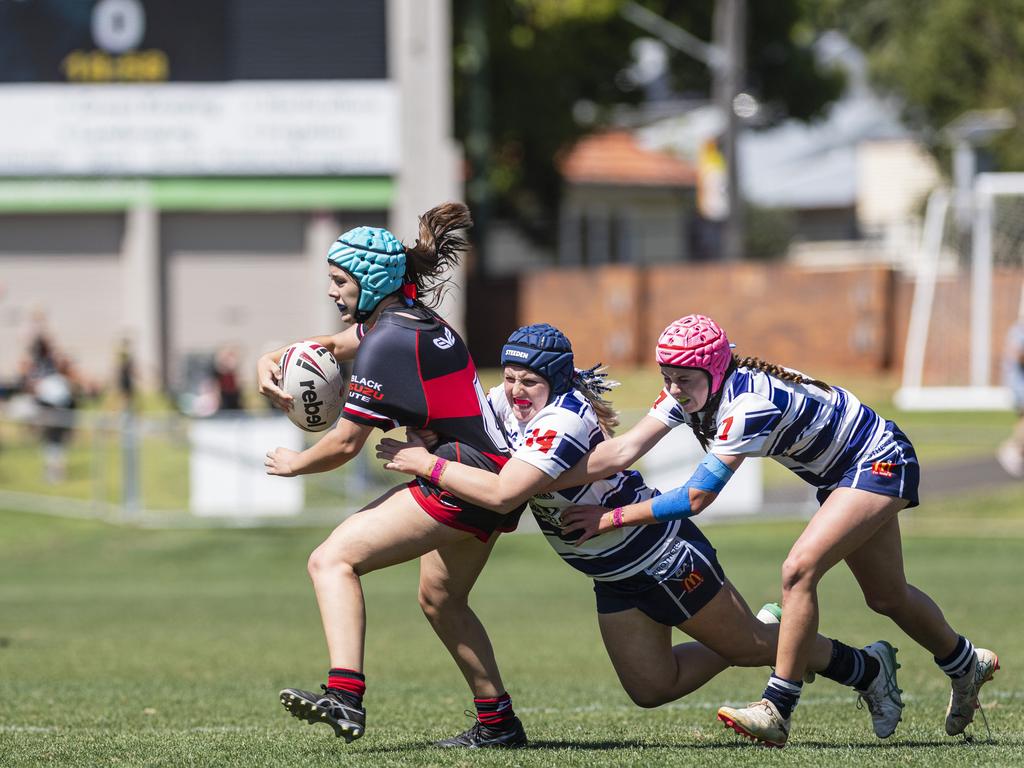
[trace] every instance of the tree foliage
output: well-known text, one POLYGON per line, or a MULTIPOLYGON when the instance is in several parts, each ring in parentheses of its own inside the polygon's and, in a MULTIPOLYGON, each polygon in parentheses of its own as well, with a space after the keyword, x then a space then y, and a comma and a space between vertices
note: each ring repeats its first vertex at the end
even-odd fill
POLYGON ((873 81, 902 100, 907 120, 931 137, 934 149, 942 154, 940 129, 968 110, 1008 108, 1015 112, 1016 127, 996 138, 990 147, 999 170, 1024 170, 1024 0, 827 0, 820 5, 818 24, 840 27, 867 53, 873 81))
MULTIPOLYGON (((472 155, 481 120, 487 121, 490 146, 482 162, 497 212, 535 226, 540 236, 553 237, 554 215, 561 190, 555 157, 582 135, 610 123, 615 105, 638 103, 643 94, 620 75, 631 63, 631 43, 647 34, 622 18, 620 11, 626 0, 454 0, 456 131, 472 155), (483 71, 471 20, 474 13, 482 13, 489 56, 488 68, 483 71), (491 102, 483 117, 472 99, 482 77, 491 102), (590 120, 577 121, 580 104, 586 105, 590 120)), ((843 79, 835 73, 817 70, 811 50, 813 39, 803 0, 748 2, 748 88, 768 106, 767 114, 811 119, 840 94, 843 79)), ((642 4, 705 41, 711 41, 714 0, 643 0, 642 4)), ((672 86, 677 93, 708 98, 711 82, 706 66, 674 51, 670 59, 672 86)))

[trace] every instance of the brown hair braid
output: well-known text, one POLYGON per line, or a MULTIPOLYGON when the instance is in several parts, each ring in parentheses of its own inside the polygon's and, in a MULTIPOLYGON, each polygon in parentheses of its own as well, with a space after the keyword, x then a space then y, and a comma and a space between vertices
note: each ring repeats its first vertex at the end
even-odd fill
POLYGON ((782 380, 805 385, 813 385, 827 391, 832 391, 831 386, 822 381, 808 377, 754 357, 748 357, 740 358, 734 354, 733 359, 734 366, 748 368, 764 372, 782 380))
POLYGON ((714 415, 718 408, 725 386, 725 382, 737 367, 742 367, 762 371, 783 380, 795 383, 816 386, 827 391, 831 391, 831 386, 822 381, 808 377, 754 357, 741 358, 733 353, 730 365, 723 378, 723 385, 716 394, 710 397, 704 407, 692 416, 692 421, 688 422, 695 436, 703 449, 707 450, 717 431, 717 425, 714 420, 714 415))
POLYGON ((462 231, 472 226, 473 222, 468 208, 464 204, 448 202, 431 209, 419 217, 419 233, 415 245, 406 248, 406 280, 416 286, 419 301, 428 307, 436 306, 444 296, 451 278, 444 275, 457 265, 469 244, 462 231))

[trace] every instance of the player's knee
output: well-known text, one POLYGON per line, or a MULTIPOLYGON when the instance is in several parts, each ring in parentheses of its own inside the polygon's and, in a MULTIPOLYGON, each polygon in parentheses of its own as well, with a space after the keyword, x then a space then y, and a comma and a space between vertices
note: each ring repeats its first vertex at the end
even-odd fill
POLYGON ((307 571, 311 579, 315 582, 320 579, 327 578, 335 579, 342 575, 355 573, 355 567, 344 555, 344 551, 334 547, 329 547, 323 544, 311 553, 307 561, 307 571))
POLYGON ((784 562, 781 571, 782 588, 784 593, 792 590, 811 589, 815 587, 821 576, 816 558, 801 552, 791 552, 784 562))
POLYGON ((865 600, 868 607, 873 611, 882 615, 891 616, 898 614, 906 603, 907 595, 907 590, 904 588, 895 587, 882 591, 871 593, 865 593, 865 600))
POLYGON ((673 700, 673 698, 667 691, 661 690, 657 685, 642 685, 634 684, 632 685, 624 683, 624 688, 627 694, 634 704, 642 708, 656 708, 673 700))
POLYGON ((432 622, 436 621, 442 614, 445 607, 446 597, 445 593, 434 584, 426 583, 421 583, 419 588, 418 597, 419 605, 425 617, 432 622))
POLYGON ((427 619, 433 623, 440 621, 446 616, 458 611, 467 604, 466 600, 461 596, 452 595, 442 584, 430 581, 421 581, 419 588, 418 599, 421 610, 427 619))

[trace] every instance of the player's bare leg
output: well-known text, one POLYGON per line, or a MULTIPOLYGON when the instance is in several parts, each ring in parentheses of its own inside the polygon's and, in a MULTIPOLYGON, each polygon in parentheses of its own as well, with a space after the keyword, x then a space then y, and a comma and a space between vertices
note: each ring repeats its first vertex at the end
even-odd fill
POLYGON ((365 613, 360 577, 375 570, 411 560, 454 541, 468 538, 469 534, 444 525, 425 514, 408 489, 403 486, 390 491, 347 519, 309 556, 308 568, 316 593, 332 666, 362 670, 365 629, 365 613))
MULTIPOLYGON (((757 620, 746 603, 730 582, 726 581, 715 597, 692 618, 677 627, 699 642, 671 644, 671 628, 654 621, 637 609, 599 615, 599 624, 607 651, 625 691, 638 706, 655 707, 678 699, 696 690, 729 666, 767 666, 774 662, 778 636, 778 624, 768 625, 757 620)), ((827 667, 831 656, 831 641, 820 635, 813 649, 811 668, 820 671, 827 667)))
POLYGON ((309 557, 308 570, 315 589, 330 658, 329 682, 323 695, 292 688, 281 691, 281 702, 291 714, 310 723, 325 722, 349 742, 361 736, 365 729, 363 658, 365 634, 365 613, 360 576, 378 569, 413 559, 440 546, 465 538, 468 534, 440 524, 424 513, 405 486, 391 490, 339 525, 309 557))
POLYGON ((469 594, 488 558, 498 537, 494 535, 487 544, 471 538, 449 544, 422 556, 420 562, 419 604, 435 632, 448 649, 475 697, 496 697, 505 693, 491 643, 481 622, 469 605, 469 594))
POLYGON ((992 678, 999 665, 997 654, 985 649, 975 649, 948 624, 940 608, 927 594, 907 583, 903 565, 902 546, 898 518, 892 517, 866 544, 845 559, 861 588, 869 608, 890 618, 915 641, 930 652, 951 677, 952 689, 946 716, 946 728, 948 735, 959 735, 972 721, 978 705, 978 692, 982 685, 992 678), (942 663, 946 659, 953 659, 950 663, 942 663))
MULTIPOLYGON (((787 737, 790 713, 798 702, 803 678, 814 653, 818 624, 817 584, 827 571, 866 542, 905 505, 906 501, 847 488, 839 488, 830 495, 793 546, 782 569, 784 611, 780 627, 776 667, 761 701, 735 713, 740 721, 749 716, 752 727, 743 730, 753 738, 771 746, 784 746, 787 737)), ((862 650, 878 668, 857 681, 858 691, 868 703, 876 735, 884 738, 891 735, 900 719, 902 703, 896 681, 895 648, 882 640, 862 650)))
POLYGON ((826 572, 870 540, 907 503, 903 500, 846 488, 837 488, 829 497, 811 520, 792 548, 782 568, 782 584, 784 613, 781 624, 776 673, 787 679, 800 679, 807 666, 818 625, 817 584, 826 572))
POLYGON ((419 599, 423 612, 459 667, 473 694, 477 720, 466 732, 437 743, 440 747, 518 747, 527 745, 526 734, 512 707, 511 699, 504 687, 490 640, 482 624, 469 604, 469 595, 498 538, 496 533, 486 544, 473 537, 445 545, 421 557, 419 599))
POLYGON ((634 703, 641 707, 656 707, 680 698, 696 690, 730 665, 726 659, 697 642, 672 645, 672 628, 654 621, 637 608, 622 611, 598 614, 599 626, 607 652, 622 686, 634 703))

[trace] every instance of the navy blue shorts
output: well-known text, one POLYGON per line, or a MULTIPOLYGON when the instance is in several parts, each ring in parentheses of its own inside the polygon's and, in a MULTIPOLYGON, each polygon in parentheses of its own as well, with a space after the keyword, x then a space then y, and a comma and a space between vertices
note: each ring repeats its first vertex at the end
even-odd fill
POLYGON ((893 421, 885 421, 886 432, 882 443, 866 457, 849 468, 837 484, 817 490, 818 504, 822 504, 837 487, 850 487, 886 496, 908 500, 907 509, 918 506, 919 498, 920 468, 913 445, 893 421))
POLYGON ((718 593, 725 581, 724 572, 718 561, 714 548, 692 523, 684 520, 684 538, 677 539, 677 551, 673 553, 671 574, 645 573, 620 581, 593 581, 598 614, 614 613, 637 608, 654 621, 667 626, 676 627, 698 613, 718 593))

